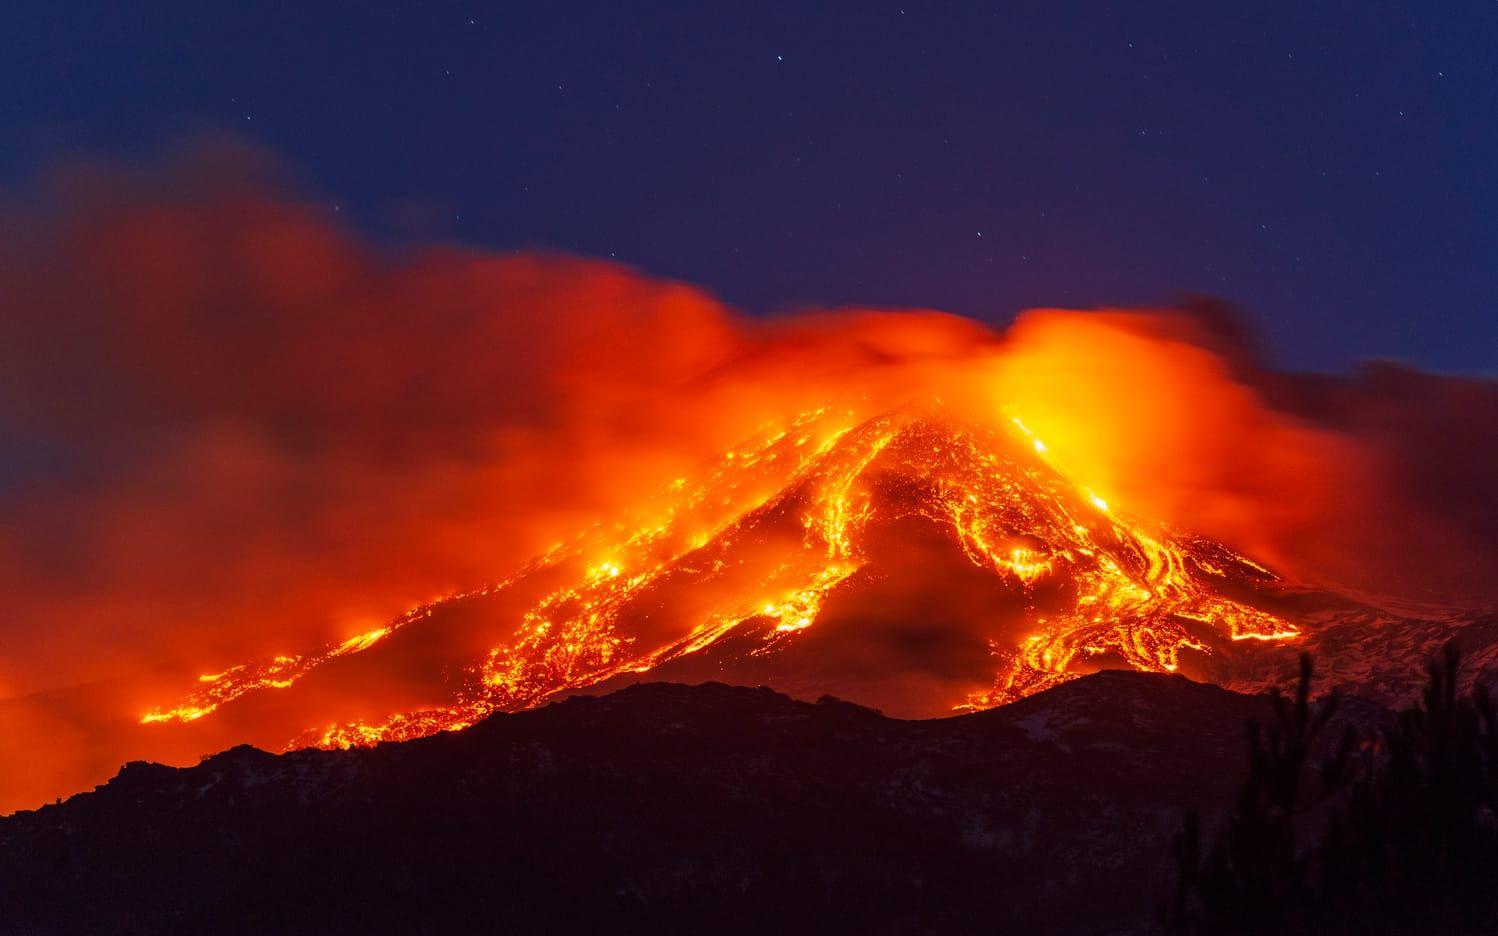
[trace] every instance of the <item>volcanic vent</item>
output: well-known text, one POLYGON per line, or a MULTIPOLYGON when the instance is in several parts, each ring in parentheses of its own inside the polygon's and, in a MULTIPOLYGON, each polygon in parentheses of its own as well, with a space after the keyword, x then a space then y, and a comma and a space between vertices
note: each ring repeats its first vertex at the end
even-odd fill
POLYGON ((540 557, 505 581, 413 609, 385 626, 308 655, 288 655, 204 675, 189 698, 143 716, 147 723, 193 722, 226 709, 248 724, 272 720, 301 730, 292 745, 348 746, 463 727, 493 711, 525 709, 568 690, 641 678, 717 679, 767 684, 798 693, 833 692, 910 717, 1004 704, 1103 665, 1175 672, 1189 650, 1199 662, 1218 657, 1237 640, 1279 641, 1297 636, 1293 625, 1247 602, 1276 580, 1272 573, 1219 544, 1157 528, 1123 515, 1049 462, 1045 445, 1016 418, 979 423, 932 403, 858 421, 847 411, 820 409, 725 453, 703 480, 677 479, 627 523, 598 527, 540 557))

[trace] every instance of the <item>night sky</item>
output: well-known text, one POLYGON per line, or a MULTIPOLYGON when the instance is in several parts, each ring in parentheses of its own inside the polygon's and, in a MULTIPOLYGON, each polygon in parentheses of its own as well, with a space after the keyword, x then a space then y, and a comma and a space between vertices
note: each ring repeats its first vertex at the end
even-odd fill
POLYGON ((442 239, 498 249, 545 247, 604 257, 702 285, 753 313, 817 304, 924 305, 1003 323, 1024 306, 1161 303, 1188 292, 1212 292, 1245 305, 1284 366, 1341 370, 1362 357, 1396 357, 1439 370, 1493 373, 1498 354, 1498 3, 917 4, 580 4, 200 3, 91 4, 11 1, 1 15, 0 180, 22 192, 39 169, 76 153, 149 162, 175 141, 206 131, 236 133, 279 154, 305 191, 336 206, 350 225, 390 244, 442 239))

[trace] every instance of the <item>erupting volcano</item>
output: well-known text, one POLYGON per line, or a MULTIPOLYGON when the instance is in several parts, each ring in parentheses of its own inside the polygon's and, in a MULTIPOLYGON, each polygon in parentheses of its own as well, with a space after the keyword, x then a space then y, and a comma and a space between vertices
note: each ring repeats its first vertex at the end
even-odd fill
POLYGON ((912 718, 1001 705, 1106 665, 1175 672, 1192 651, 1203 666, 1239 641, 1284 642, 1298 637, 1297 627, 1252 603, 1280 583, 1273 572, 1216 543, 1127 516, 1050 462, 1046 445, 1013 414, 979 421, 936 402, 910 406, 862 420, 834 406, 801 415, 786 428, 769 429, 724 454, 700 480, 676 479, 625 522, 591 528, 505 580, 416 608, 386 625, 305 656, 282 656, 200 676, 200 687, 180 702, 144 714, 143 723, 187 722, 214 715, 223 706, 254 704, 251 694, 277 694, 276 709, 296 708, 298 691, 336 681, 339 693, 304 691, 305 730, 289 746, 344 747, 460 729, 495 711, 519 711, 571 690, 641 677, 761 682, 801 693, 831 690, 912 718), (369 717, 390 702, 382 696, 386 673, 400 669, 403 696, 427 702, 369 717))
MULTIPOLYGON (((74 490, 37 485, 12 508, 20 535, 2 543, 14 639, 11 695, 0 700, 4 756, 36 763, 0 793, 0 809, 29 806, 103 780, 129 759, 183 763, 242 742, 270 749, 358 746, 435 734, 580 692, 608 692, 642 680, 766 685, 803 699, 831 694, 905 718, 932 718, 1003 705, 1100 668, 1179 673, 1244 692, 1282 685, 1305 649, 1334 683, 1393 705, 1419 687, 1421 660, 1459 635, 1478 674, 1498 663, 1498 626, 1484 607, 1491 553, 1482 489, 1467 482, 1484 462, 1445 457, 1457 447, 1483 452, 1486 423, 1459 414, 1491 411, 1489 385, 1439 377, 1333 384, 1256 368, 1209 310, 1030 310, 1004 332, 939 312, 842 311, 751 322, 698 291, 602 263, 557 257, 439 257, 390 270, 291 209, 211 205, 168 224, 168 266, 220 224, 241 244, 200 258, 212 271, 260 245, 329 241, 323 279, 280 295, 294 277, 268 281, 254 345, 300 362, 299 370, 267 375, 209 332, 186 352, 139 360, 78 412, 58 415, 122 467, 74 490), (213 409, 160 412, 153 401, 203 383, 213 388, 213 409), (1406 397, 1455 416, 1408 429, 1406 397), (390 297, 387 315, 368 315, 369 281, 390 297), (1471 502, 1420 496, 1432 488, 1473 492, 1471 502), (312 333, 339 354, 305 353, 312 333), (407 370, 385 367, 398 347, 407 370)), ((148 296, 129 308, 137 343, 153 349, 163 307, 194 315, 209 297, 148 296)), ((17 355, 10 374, 38 398, 72 401, 50 369, 17 355)), ((44 302, 23 321, 41 335, 87 329, 44 302)), ((138 228, 131 213, 101 221, 108 243, 126 242, 138 228)))
POLYGON ((1027 933, 1498 932, 1498 381, 1491 78, 1498 19, 1424 9, 1052 9, 1053 5, 759 5, 724 18, 709 4, 590 4, 509 9, 291 8, 88 15, 36 2, 8 17, 7 152, 0 192, 0 934, 143 933, 1027 933))

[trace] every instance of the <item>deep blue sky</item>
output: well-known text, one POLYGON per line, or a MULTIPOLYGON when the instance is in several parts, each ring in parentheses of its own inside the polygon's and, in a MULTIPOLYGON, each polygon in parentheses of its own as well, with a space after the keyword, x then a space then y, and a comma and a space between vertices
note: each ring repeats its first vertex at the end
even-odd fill
POLYGON ((315 195, 338 204, 355 225, 387 239, 445 238, 499 248, 546 246, 617 259, 706 286, 752 312, 825 302, 933 306, 1001 322, 1025 306, 1155 302, 1197 290, 1244 303, 1285 365, 1339 369, 1359 358, 1390 355, 1442 370, 1498 371, 1498 3, 1230 3, 925 5, 914 0, 844 4, 579 4, 203 3, 87 4, 10 0, 0 14, 0 180, 23 186, 39 166, 74 151, 142 159, 186 133, 229 128, 278 151, 315 195))

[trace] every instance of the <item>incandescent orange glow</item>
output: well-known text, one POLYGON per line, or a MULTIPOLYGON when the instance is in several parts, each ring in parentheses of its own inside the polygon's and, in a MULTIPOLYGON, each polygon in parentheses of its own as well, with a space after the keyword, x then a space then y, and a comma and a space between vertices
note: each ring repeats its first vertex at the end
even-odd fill
POLYGON ((1274 372, 1199 311, 1025 311, 1007 328, 927 310, 846 310, 747 317, 695 287, 576 257, 438 247, 394 253, 361 241, 328 207, 296 198, 229 156, 196 154, 160 173, 92 167, 73 178, 66 198, 0 216, 0 417, 48 454, 0 489, 0 812, 87 788, 133 758, 183 763, 236 743, 345 745, 427 734, 588 686, 606 691, 635 679, 744 680, 811 697, 829 692, 912 718, 1001 703, 1096 667, 1127 666, 1230 679, 1234 661, 1310 632, 1292 604, 1264 598, 1284 586, 1491 597, 1498 530, 1490 489, 1498 396, 1488 383, 1389 369, 1344 377, 1274 372))
MULTIPOLYGON (((866 565, 863 532, 868 524, 914 514, 949 531, 971 562, 1027 593, 1054 579, 1049 611, 1030 610, 1032 632, 1017 644, 991 643, 1001 666, 991 687, 950 701, 954 709, 999 705, 1071 678, 1077 657, 1110 654, 1141 670, 1176 671, 1183 648, 1208 652, 1211 637, 1279 641, 1299 635, 1287 622, 1217 594, 1214 579, 1271 580, 1273 575, 1222 546, 1165 532, 1151 533, 1109 511, 1101 499, 1047 463, 1045 445, 1019 418, 990 425, 935 407, 909 407, 854 425, 850 413, 822 408, 726 452, 704 482, 674 482, 661 493, 660 521, 606 537, 587 536, 534 562, 526 574, 573 565, 580 570, 523 611, 511 638, 471 665, 451 704, 395 714, 382 722, 335 724, 300 735, 291 746, 345 747, 463 728, 493 712, 529 708, 562 691, 593 685, 625 672, 646 673, 682 655, 700 652, 753 621, 766 621, 756 654, 771 654, 815 625, 825 601, 866 565), (631 632, 623 617, 668 578, 685 574, 714 601, 695 618, 680 619, 653 640, 631 632), (727 565, 744 565, 743 543, 790 512, 802 532, 752 578, 742 579, 727 565), (899 492, 880 491, 878 478, 898 478, 899 492), (710 516, 715 526, 705 537, 691 530, 710 516), (740 499, 749 490, 771 490, 767 497, 740 499)), ((430 615, 430 605, 308 658, 281 657, 202 678, 207 684, 173 708, 148 714, 142 721, 194 720, 245 692, 287 686, 312 668, 374 646, 386 635, 430 615)), ((496 595, 511 582, 484 591, 496 595)))
POLYGON ((214 712, 219 706, 253 690, 267 688, 282 689, 290 687, 301 675, 330 660, 369 649, 397 628, 409 622, 411 615, 406 615, 387 625, 349 638, 316 654, 307 656, 279 655, 266 662, 240 665, 218 673, 199 675, 198 681, 206 685, 193 694, 190 701, 169 709, 154 709, 139 718, 142 724, 176 721, 194 721, 214 712))

